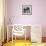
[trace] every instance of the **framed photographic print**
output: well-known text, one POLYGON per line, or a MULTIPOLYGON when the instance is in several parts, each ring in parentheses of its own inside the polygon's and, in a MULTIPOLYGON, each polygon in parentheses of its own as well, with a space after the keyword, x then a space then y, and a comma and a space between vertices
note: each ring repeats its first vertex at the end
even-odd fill
POLYGON ((22 5, 22 15, 32 15, 32 5, 22 5))

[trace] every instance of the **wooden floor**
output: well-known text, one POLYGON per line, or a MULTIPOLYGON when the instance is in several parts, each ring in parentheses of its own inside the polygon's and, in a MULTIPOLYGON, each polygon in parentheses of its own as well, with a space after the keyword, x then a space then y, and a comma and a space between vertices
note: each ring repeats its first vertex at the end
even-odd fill
POLYGON ((31 41, 26 40, 28 41, 20 40, 18 40, 14 41, 16 40, 12 41, 14 42, 10 41, 9 42, 4 44, 3 46, 46 46, 46 37, 42 37, 42 41, 43 43, 38 44, 40 43, 31 43, 31 41))
POLYGON ((3 46, 46 46, 46 43, 31 43, 30 41, 18 40, 14 41, 16 40, 12 41, 14 42, 10 41, 9 42, 4 44, 3 46))
POLYGON ((31 46, 31 42, 29 41, 20 40, 16 40, 16 41, 11 42, 13 41, 11 41, 7 43, 6 43, 2 46, 31 46))

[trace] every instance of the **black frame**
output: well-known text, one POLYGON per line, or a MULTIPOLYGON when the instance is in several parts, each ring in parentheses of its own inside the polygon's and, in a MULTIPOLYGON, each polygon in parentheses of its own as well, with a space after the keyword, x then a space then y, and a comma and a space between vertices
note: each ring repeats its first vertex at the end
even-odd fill
POLYGON ((32 15, 32 9, 32 5, 22 5, 22 15, 32 15), (29 7, 31 10, 31 12, 29 13, 24 13, 23 11, 24 7, 29 7))

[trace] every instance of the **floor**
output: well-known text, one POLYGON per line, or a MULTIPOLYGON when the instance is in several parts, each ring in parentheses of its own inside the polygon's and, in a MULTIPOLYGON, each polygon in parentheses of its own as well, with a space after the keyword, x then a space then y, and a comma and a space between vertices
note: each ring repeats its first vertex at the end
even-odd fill
POLYGON ((2 46, 46 46, 46 43, 31 43, 30 41, 18 40, 14 41, 16 40, 12 41, 14 42, 11 41, 7 43, 6 43, 2 46))
POLYGON ((11 42, 13 41, 11 41, 3 45, 6 46, 26 46, 31 45, 31 42, 29 41, 20 40, 16 40, 16 41, 11 42))

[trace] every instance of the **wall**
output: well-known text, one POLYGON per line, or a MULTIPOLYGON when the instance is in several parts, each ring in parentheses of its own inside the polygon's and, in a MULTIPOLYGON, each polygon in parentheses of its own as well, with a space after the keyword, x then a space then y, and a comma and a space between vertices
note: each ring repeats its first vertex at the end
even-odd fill
POLYGON ((38 24, 42 25, 43 37, 46 36, 46 20, 45 22, 46 18, 46 0, 7 0, 7 9, 8 7, 7 11, 7 15, 8 17, 7 18, 8 24, 11 24, 12 21, 12 25, 13 23, 16 24, 38 24), (32 5, 32 15, 22 15, 22 5, 32 5), (9 19, 10 16, 11 21, 9 19), (13 21, 13 19, 14 19, 14 20, 13 21))
POLYGON ((0 0, 0 42, 3 41, 3 37, 4 39, 3 35, 4 35, 3 32, 4 34, 3 29, 3 0, 0 0))

